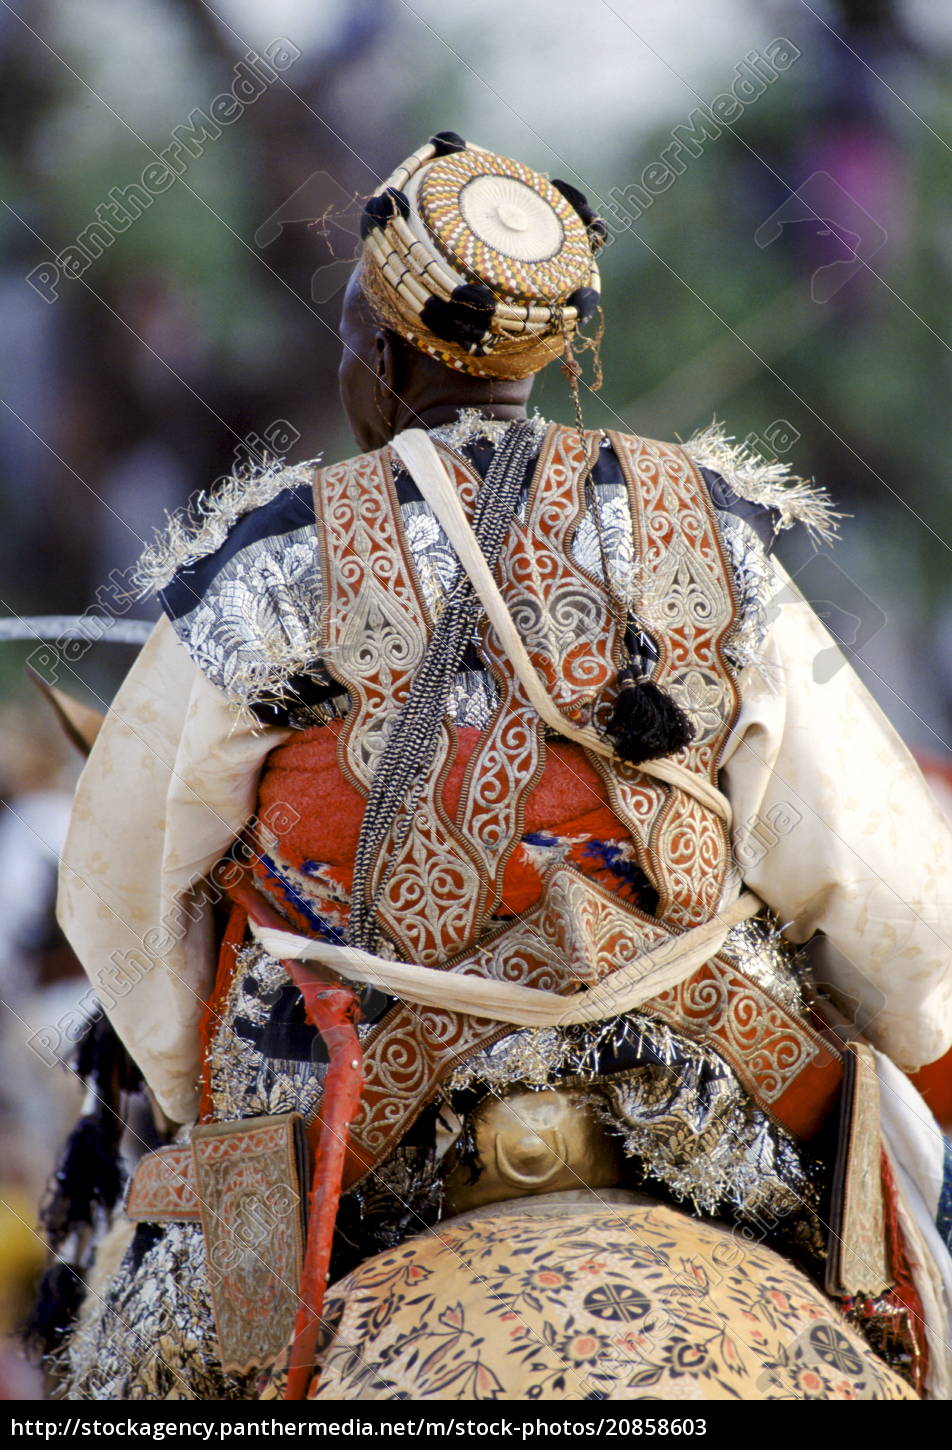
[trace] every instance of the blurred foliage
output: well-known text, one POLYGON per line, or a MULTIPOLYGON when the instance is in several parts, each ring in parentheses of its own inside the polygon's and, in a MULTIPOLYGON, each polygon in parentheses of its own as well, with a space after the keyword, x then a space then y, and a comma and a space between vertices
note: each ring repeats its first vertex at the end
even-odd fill
MULTIPOLYGON (((312 302, 311 275, 332 257, 320 232, 298 217, 267 247, 254 245, 257 227, 313 174, 325 172, 338 190, 362 196, 430 131, 483 115, 481 137, 504 150, 512 116, 487 87, 474 110, 472 74, 392 0, 350 0, 325 21, 320 40, 197 160, 51 307, 24 286, 24 273, 83 230, 114 186, 128 186, 193 109, 227 88, 246 46, 227 24, 230 9, 193 0, 95 0, 80 14, 60 0, 37 0, 28 20, 63 60, 58 60, 10 15, 0 28, 11 83, 0 103, 0 191, 11 210, 0 213, 5 259, 0 306, 28 360, 0 355, 3 395, 25 422, 0 414, 0 492, 9 526, 0 542, 3 612, 82 611, 112 568, 126 568, 161 514, 229 469, 244 437, 284 418, 301 434, 294 456, 341 456, 352 447, 335 395, 337 298, 312 302)), ((926 620, 952 605, 948 566, 952 508, 943 428, 950 373, 949 277, 952 231, 946 188, 952 93, 945 56, 923 51, 901 3, 865 8, 830 2, 825 11, 860 59, 790 3, 770 6, 770 24, 801 46, 802 57, 699 156, 605 252, 604 390, 583 396, 586 423, 682 438, 717 414, 741 438, 783 418, 801 435, 788 461, 825 485, 853 517, 838 559, 890 619, 867 653, 890 687, 877 693, 915 696, 924 727, 908 716, 899 725, 922 738, 947 738, 952 668, 926 620), (817 239, 786 235, 762 248, 753 236, 787 194, 840 159, 844 183, 889 234, 869 263, 883 280, 862 269, 827 303, 810 300, 817 239), (919 120, 889 94, 887 83, 907 97, 919 120)), ((670 143, 672 121, 647 132, 614 128, 611 98, 568 88, 566 101, 606 142, 582 179, 556 164, 542 142, 511 150, 602 198, 636 180, 670 143)), ((77 677, 107 699, 130 655, 100 647, 85 659, 77 677)), ((552 368, 536 389, 543 413, 572 417, 565 380, 552 368)), ((0 688, 18 691, 24 646, 0 648, 0 688)), ((716 74, 697 103, 685 88, 683 116, 731 82, 716 74)), ((634 75, 648 60, 631 39, 634 75)), ((784 556, 795 562, 806 546, 791 540, 784 556)))

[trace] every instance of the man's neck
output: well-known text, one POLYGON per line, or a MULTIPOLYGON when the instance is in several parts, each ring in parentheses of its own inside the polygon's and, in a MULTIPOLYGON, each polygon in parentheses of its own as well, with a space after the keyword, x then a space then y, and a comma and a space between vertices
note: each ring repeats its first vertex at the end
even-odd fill
POLYGON ((527 418, 528 414, 525 404, 494 402, 440 401, 413 409, 401 409, 401 414, 397 421, 396 432, 409 427, 419 427, 430 429, 455 421, 461 411, 469 409, 487 418, 508 421, 527 418))

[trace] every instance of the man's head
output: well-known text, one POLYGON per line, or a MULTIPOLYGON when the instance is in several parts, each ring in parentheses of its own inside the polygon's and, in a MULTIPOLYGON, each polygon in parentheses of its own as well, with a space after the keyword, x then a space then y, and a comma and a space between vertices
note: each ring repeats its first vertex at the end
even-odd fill
POLYGON ((453 132, 442 132, 404 162, 367 202, 362 219, 363 248, 358 269, 346 293, 342 323, 345 349, 340 382, 345 405, 361 446, 380 443, 398 426, 410 426, 421 399, 439 408, 454 399, 458 407, 526 400, 532 376, 549 362, 562 356, 576 330, 599 304, 599 280, 594 254, 607 232, 582 195, 567 183, 551 181, 521 164, 468 144, 453 132))
POLYGON ((508 380, 477 377, 450 368, 412 346, 377 319, 361 288, 361 267, 357 265, 345 290, 340 326, 342 353, 338 376, 342 402, 358 447, 367 450, 382 446, 403 428, 441 421, 440 412, 449 417, 462 408, 490 409, 501 414, 526 408, 535 377, 508 380))

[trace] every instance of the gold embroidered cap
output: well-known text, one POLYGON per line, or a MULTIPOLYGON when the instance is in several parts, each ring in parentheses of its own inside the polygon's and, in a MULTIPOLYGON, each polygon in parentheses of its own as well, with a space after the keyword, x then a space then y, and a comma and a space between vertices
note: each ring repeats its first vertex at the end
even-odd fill
POLYGON ((362 219, 362 288, 383 323, 412 344, 447 365, 480 376, 523 379, 562 355, 571 337, 600 304, 600 286, 595 254, 608 232, 580 192, 566 182, 550 180, 521 163, 468 143, 452 132, 440 132, 400 165, 367 202, 362 219))

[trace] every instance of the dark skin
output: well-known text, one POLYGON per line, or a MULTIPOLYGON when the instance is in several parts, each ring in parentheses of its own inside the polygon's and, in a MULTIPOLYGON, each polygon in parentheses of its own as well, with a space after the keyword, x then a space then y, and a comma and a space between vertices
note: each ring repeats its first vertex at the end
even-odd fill
POLYGON ((432 428, 454 420, 461 409, 474 408, 488 417, 507 420, 525 418, 533 380, 504 380, 480 378, 449 368, 414 348, 376 321, 362 294, 357 270, 351 276, 344 297, 340 328, 343 351, 338 375, 342 402, 358 446, 365 452, 383 446, 402 430, 412 427, 432 428))

